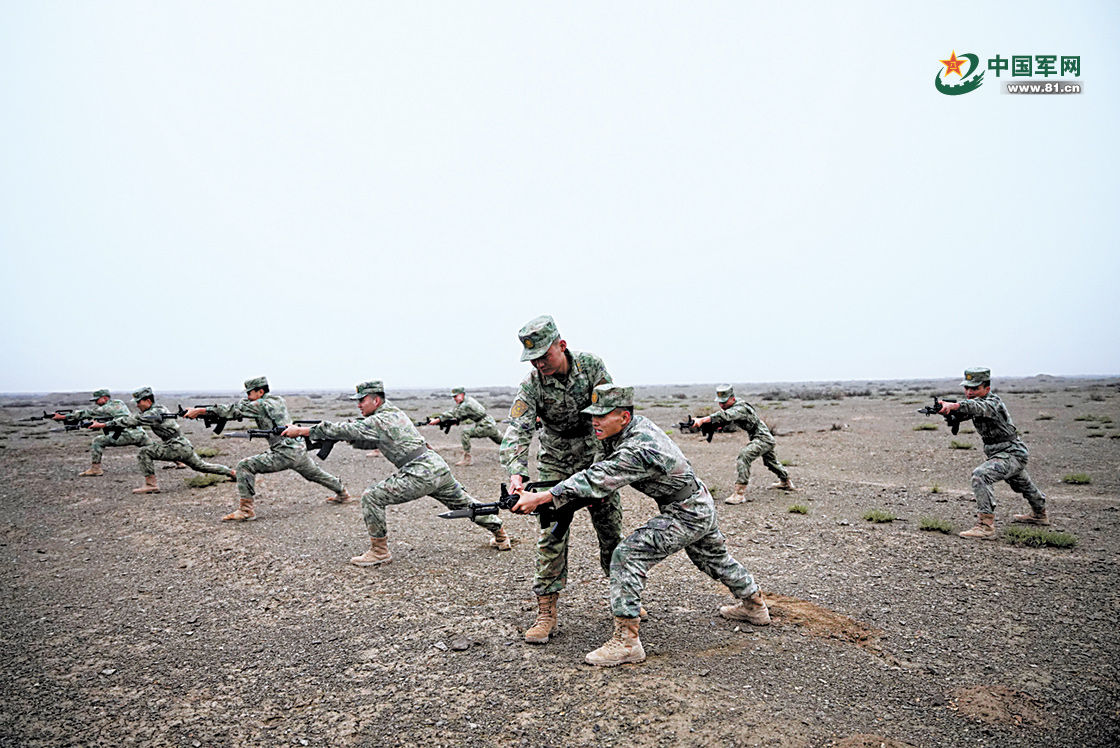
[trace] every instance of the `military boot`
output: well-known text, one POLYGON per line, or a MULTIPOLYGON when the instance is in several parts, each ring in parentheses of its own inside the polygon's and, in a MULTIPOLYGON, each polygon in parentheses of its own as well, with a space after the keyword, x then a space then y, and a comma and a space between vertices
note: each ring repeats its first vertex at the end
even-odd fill
POLYGON ((370 550, 362 555, 350 558, 350 563, 361 567, 375 566, 391 562, 392 558, 391 554, 387 546, 387 537, 370 537, 370 550))
POLYGON ((976 526, 966 531, 959 533, 959 537, 974 539, 994 539, 996 536, 994 525, 994 514, 990 513, 979 513, 976 526))
POLYGON ((770 624, 771 620, 768 609, 759 590, 750 596, 732 605, 723 606, 718 610, 721 616, 730 620, 745 621, 757 626, 765 626, 770 624))
POLYGON ((471 453, 467 452, 464 452, 462 458, 458 461, 453 464, 456 466, 470 466, 472 463, 471 453))
POLYGON ((147 494, 160 492, 156 477, 154 475, 150 476, 146 476, 144 486, 131 491, 135 494, 147 494))
POLYGON ((86 477, 91 477, 102 476, 103 472, 100 463, 92 463, 89 469, 80 473, 79 476, 86 477))
POLYGON ((724 501, 725 504, 739 504, 750 500, 747 495, 747 484, 740 483, 736 483, 734 491, 724 501))
POLYGON ((783 479, 778 482, 771 485, 771 488, 789 491, 795 491, 796 489, 791 482, 788 477, 783 479))
POLYGON ((615 629, 611 638, 601 647, 587 654, 585 658, 586 662, 593 665, 605 667, 613 667, 621 664, 642 662, 646 657, 643 646, 638 637, 640 618, 614 617, 615 629))
POLYGON ((1050 524, 1046 510, 1033 511, 1031 514, 1014 514, 1012 521, 1014 523, 1020 523, 1045 526, 1049 526, 1050 524))
POLYGON ((529 643, 542 644, 547 643, 552 635, 557 631, 557 610, 558 592, 546 595, 537 597, 539 610, 535 624, 524 633, 524 640, 529 643))
POLYGON ((490 540, 490 546, 495 548, 500 551, 507 551, 511 550, 511 541, 503 526, 493 530, 493 536, 490 540))
POLYGON ((239 504, 239 509, 223 517, 221 521, 252 521, 256 519, 253 507, 253 498, 250 497, 246 498, 241 498, 239 504))
POLYGON ((329 503, 342 504, 346 504, 352 501, 352 497, 344 487, 340 493, 335 496, 329 497, 325 501, 329 503))

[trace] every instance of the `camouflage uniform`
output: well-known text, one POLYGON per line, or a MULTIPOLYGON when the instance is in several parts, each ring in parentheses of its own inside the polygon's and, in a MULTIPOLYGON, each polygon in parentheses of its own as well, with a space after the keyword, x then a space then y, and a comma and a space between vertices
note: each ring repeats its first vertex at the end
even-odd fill
MULTIPOLYGON (((103 433, 93 438, 91 442, 91 463, 101 464, 104 447, 143 446, 153 444, 142 428, 127 428, 116 438, 103 433)), ((130 415, 130 411, 124 402, 118 399, 111 399, 103 405, 78 410, 68 414, 66 420, 70 421, 93 420, 101 422, 109 422, 117 418, 130 415)), ((99 390, 94 392, 94 402, 101 397, 110 395, 108 390, 99 390)))
MULTIPOLYGON (((551 489, 554 504, 558 506, 578 497, 606 497, 629 485, 656 500, 660 513, 623 540, 613 552, 610 570, 611 609, 616 617, 637 619, 641 609, 641 593, 650 568, 682 548, 696 567, 714 579, 725 584, 737 598, 746 599, 759 589, 749 572, 728 553, 726 541, 719 529, 712 497, 678 447, 661 428, 643 416, 637 415, 620 433, 604 441, 605 458, 568 478, 551 489)), ((606 403, 611 392, 632 396, 632 388, 600 387, 596 391, 606 403)), ((614 409, 609 404, 606 413, 614 409)))
POLYGON ((986 396, 963 400, 955 412, 963 420, 972 419, 976 429, 982 439, 987 460, 972 472, 972 486, 980 513, 994 514, 994 492, 991 486, 1004 479, 1014 491, 1024 496, 1034 511, 1040 514, 1045 511, 1045 497, 1029 477, 1026 469, 1029 453, 1026 446, 1020 438, 1006 406, 996 393, 989 392, 986 396))
MULTIPOLYGON (((170 412, 165 406, 153 403, 152 407, 138 415, 131 414, 114 419, 113 425, 130 428, 148 426, 162 442, 144 446, 139 450, 138 459, 142 473, 146 477, 155 475, 153 460, 181 462, 201 473, 218 474, 233 478, 233 471, 225 465, 207 463, 195 452, 191 443, 181 432, 179 424, 172 418, 160 418, 170 412)), ((134 393, 134 399, 138 402, 142 399, 154 397, 150 389, 145 388, 134 393)))
MULTIPOLYGON (((730 425, 737 426, 747 432, 751 440, 740 452, 737 459, 737 483, 745 486, 749 483, 751 463, 761 455, 764 465, 782 481, 788 481, 789 475, 775 455, 775 440, 769 429, 749 404, 742 400, 737 400, 731 407, 715 411, 711 415, 711 422, 716 425, 723 425, 725 431, 731 431, 730 425)), ((717 400, 721 405, 734 396, 732 388, 726 385, 717 390, 717 400)))
MULTIPOLYGON (((528 456, 538 417, 542 420, 538 458, 539 481, 562 480, 593 464, 598 448, 589 420, 581 411, 591 403, 591 393, 594 386, 612 381, 601 358, 589 353, 565 351, 569 366, 567 377, 543 376, 535 369, 523 380, 510 412, 510 422, 500 448, 500 459, 510 475, 528 475, 528 456)), ((566 586, 570 529, 557 538, 547 528, 542 528, 538 540, 537 566, 533 587, 534 594, 541 596, 557 593, 566 586)), ((605 493, 602 501, 588 508, 590 517, 598 538, 601 566, 605 574, 610 575, 612 555, 622 536, 622 513, 619 495, 615 491, 605 493)), ((521 360, 532 360, 534 351, 545 351, 559 337, 551 317, 535 319, 525 326, 519 335, 526 349, 521 360)))
MULTIPOLYGON (((255 474, 277 472, 289 469, 293 470, 308 480, 324 486, 341 496, 345 493, 341 481, 315 465, 307 454, 303 441, 279 436, 268 436, 270 451, 241 460, 235 468, 239 495, 242 499, 255 497, 255 474)), ((283 397, 267 393, 255 401, 244 398, 233 405, 218 405, 207 408, 207 412, 223 418, 252 418, 259 429, 271 429, 278 426, 289 426, 291 422, 283 397)), ((248 380, 245 384, 247 391, 267 386, 264 378, 248 380)))
POLYGON ((436 415, 441 421, 453 418, 458 419, 463 426, 460 433, 461 445, 464 453, 471 453, 471 439, 482 438, 488 438, 497 444, 501 444, 502 438, 498 431, 495 419, 487 413, 484 407, 473 397, 465 394, 461 389, 456 388, 452 394, 464 394, 464 399, 451 410, 436 415), (473 424, 468 429, 467 424, 473 424))
MULTIPOLYGON (((429 447, 408 416, 394 405, 383 402, 375 412, 363 418, 343 423, 322 422, 311 427, 310 436, 312 440, 325 439, 347 441, 364 450, 376 449, 398 469, 396 473, 372 485, 362 494, 361 504, 368 533, 371 538, 387 537, 385 506, 407 503, 425 496, 431 496, 450 509, 458 509, 479 503, 466 493, 454 477, 444 459, 429 447)), ((502 529, 502 521, 494 515, 475 517, 474 522, 492 532, 502 529)), ((378 381, 358 384, 356 400, 368 394, 383 394, 378 381)))

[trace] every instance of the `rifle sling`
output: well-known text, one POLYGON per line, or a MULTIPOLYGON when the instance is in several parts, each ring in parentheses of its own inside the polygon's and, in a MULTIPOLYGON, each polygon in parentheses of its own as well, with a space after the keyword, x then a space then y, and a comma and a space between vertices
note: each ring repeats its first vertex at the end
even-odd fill
POLYGON ((423 445, 412 453, 405 455, 401 464, 402 467, 423 456, 429 451, 428 446, 423 445))
POLYGON ((552 435, 558 438, 571 439, 588 436, 592 433, 590 421, 580 424, 575 427, 569 429, 561 430, 556 429, 546 424, 544 428, 552 435))

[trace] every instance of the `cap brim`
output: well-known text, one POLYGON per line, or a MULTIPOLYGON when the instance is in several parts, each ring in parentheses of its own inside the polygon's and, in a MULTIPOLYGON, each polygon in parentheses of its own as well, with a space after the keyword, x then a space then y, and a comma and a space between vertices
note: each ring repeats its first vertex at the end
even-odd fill
POLYGON ((978 387, 983 386, 984 382, 982 381, 975 381, 963 380, 960 384, 961 387, 978 387))
POLYGON ((609 414, 618 408, 615 406, 592 405, 581 410, 581 413, 598 416, 609 414))
POLYGON ((522 362, 534 360, 541 357, 547 353, 549 347, 545 347, 541 348, 523 348, 520 359, 522 362))
POLYGON ((357 401, 362 399, 372 393, 360 393, 353 395, 349 396, 347 399, 357 401))

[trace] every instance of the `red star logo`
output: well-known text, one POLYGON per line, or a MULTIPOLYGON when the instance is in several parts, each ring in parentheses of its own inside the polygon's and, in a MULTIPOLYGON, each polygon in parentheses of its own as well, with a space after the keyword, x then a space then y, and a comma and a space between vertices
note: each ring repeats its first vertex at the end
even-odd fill
POLYGON ((950 58, 946 60, 940 60, 940 62, 946 66, 945 77, 951 73, 955 73, 960 77, 964 77, 961 69, 964 63, 968 61, 967 59, 959 59, 955 57, 955 49, 951 54, 950 58))

